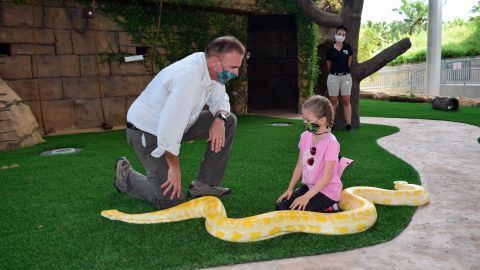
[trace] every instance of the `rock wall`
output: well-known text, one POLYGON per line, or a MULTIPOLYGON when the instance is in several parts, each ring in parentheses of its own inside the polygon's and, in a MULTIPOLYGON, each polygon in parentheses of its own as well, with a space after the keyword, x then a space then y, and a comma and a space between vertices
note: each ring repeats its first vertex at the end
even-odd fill
POLYGON ((1 1, 0 6, 0 75, 19 96, 25 105, 30 107, 41 128, 45 125, 45 132, 50 133, 62 130, 80 129, 100 127, 104 121, 112 125, 124 125, 127 109, 152 78, 142 62, 125 63, 102 61, 101 55, 121 51, 135 54, 137 45, 133 44, 128 34, 121 29, 111 20, 98 14, 94 14, 94 18, 88 18, 84 15, 86 10, 84 6, 72 0, 53 1, 41 1, 41 6, 33 6, 26 4, 16 4, 11 1, 1 1), (42 102, 43 120, 41 116, 39 98, 42 102))
MULTIPOLYGON (((109 18, 97 13, 92 17, 86 16, 88 1, 83 1, 65 0, 55 0, 37 1, 38 5, 32 6, 30 1, 2 0, 0 4, 0 76, 20 97, 24 103, 30 107, 37 121, 42 133, 47 134, 63 131, 100 128, 105 122, 112 126, 124 125, 126 112, 137 96, 141 93, 152 77, 143 62, 120 63, 116 61, 103 61, 109 56, 118 56, 120 52, 134 55, 145 49, 144 44, 134 44, 130 36, 109 18)), ((247 18, 250 14, 267 14, 271 12, 259 8, 261 1, 255 0, 225 1, 215 0, 210 3, 210 7, 217 12, 231 12, 247 18)), ((249 87, 247 80, 231 91, 232 110, 239 115, 247 112, 249 87)), ((303 63, 297 61, 299 73, 298 77, 303 79, 298 82, 299 99, 298 108, 301 107, 308 84, 305 73, 300 71, 303 63)), ((168 53, 159 45, 158 52, 164 56, 168 53)), ((197 5, 191 1, 190 6, 195 9, 197 5)), ((245 64, 242 71, 247 74, 247 68, 245 64)))

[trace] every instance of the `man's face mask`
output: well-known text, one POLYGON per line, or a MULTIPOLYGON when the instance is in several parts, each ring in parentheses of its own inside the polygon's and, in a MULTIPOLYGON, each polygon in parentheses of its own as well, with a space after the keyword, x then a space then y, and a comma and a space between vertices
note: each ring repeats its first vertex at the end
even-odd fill
POLYGON ((237 76, 235 73, 227 71, 220 62, 221 68, 222 66, 222 71, 220 72, 219 73, 216 69, 215 72, 217 77, 220 84, 224 84, 230 80, 237 77, 237 76))
POLYGON ((320 126, 318 124, 314 123, 310 123, 306 122, 307 123, 304 123, 305 130, 313 133, 317 133, 316 132, 320 126))

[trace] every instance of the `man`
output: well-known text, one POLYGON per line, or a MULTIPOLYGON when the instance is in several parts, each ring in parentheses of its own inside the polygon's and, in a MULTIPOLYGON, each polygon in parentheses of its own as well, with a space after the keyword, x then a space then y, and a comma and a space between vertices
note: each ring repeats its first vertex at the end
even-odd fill
POLYGON ((210 195, 219 197, 230 193, 230 189, 220 186, 224 176, 230 154, 236 128, 236 117, 230 111, 229 99, 224 84, 229 80, 238 76, 245 50, 241 42, 233 36, 223 36, 211 41, 206 47, 204 52, 194 53, 160 71, 130 107, 127 114, 127 139, 146 171, 146 176, 139 173, 132 168, 130 163, 124 156, 116 160, 114 185, 118 192, 124 192, 130 196, 151 202, 156 208, 164 209, 183 203, 180 160, 179 155, 181 142, 199 138, 207 139, 208 143, 197 177, 189 186, 188 195, 194 197, 210 195), (202 111, 206 103, 210 111, 202 111))

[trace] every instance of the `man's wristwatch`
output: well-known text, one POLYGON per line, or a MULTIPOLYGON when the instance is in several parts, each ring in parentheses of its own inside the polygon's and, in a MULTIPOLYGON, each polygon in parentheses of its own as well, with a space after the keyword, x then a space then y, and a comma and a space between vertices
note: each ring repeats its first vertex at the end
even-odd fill
POLYGON ((222 113, 218 113, 215 117, 220 119, 224 121, 226 123, 227 118, 228 116, 222 113))

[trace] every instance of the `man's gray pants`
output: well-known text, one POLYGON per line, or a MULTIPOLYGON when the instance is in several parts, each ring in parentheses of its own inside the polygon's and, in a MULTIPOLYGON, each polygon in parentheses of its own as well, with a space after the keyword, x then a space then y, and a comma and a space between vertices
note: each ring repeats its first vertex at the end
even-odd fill
MULTIPOLYGON (((167 181, 168 170, 168 166, 164 155, 158 158, 151 156, 151 152, 157 148, 157 138, 153 135, 142 131, 127 128, 127 139, 144 168, 146 173, 146 176, 132 169, 126 170, 124 175, 125 183, 116 186, 122 191, 126 192, 129 196, 148 201, 160 209, 165 209, 179 204, 185 201, 183 197, 170 199, 172 190, 163 196, 164 190, 160 186, 167 181), (142 133, 145 139, 145 147, 142 143, 142 133)), ((230 114, 225 124, 225 144, 219 153, 213 152, 210 147, 210 143, 207 143, 203 161, 200 166, 196 180, 203 183, 211 185, 220 185, 224 177, 232 146, 236 129, 237 120, 234 114, 230 114)), ((195 139, 208 139, 209 131, 211 125, 215 119, 209 111, 202 111, 198 119, 183 136, 182 141, 189 141, 195 139)))

